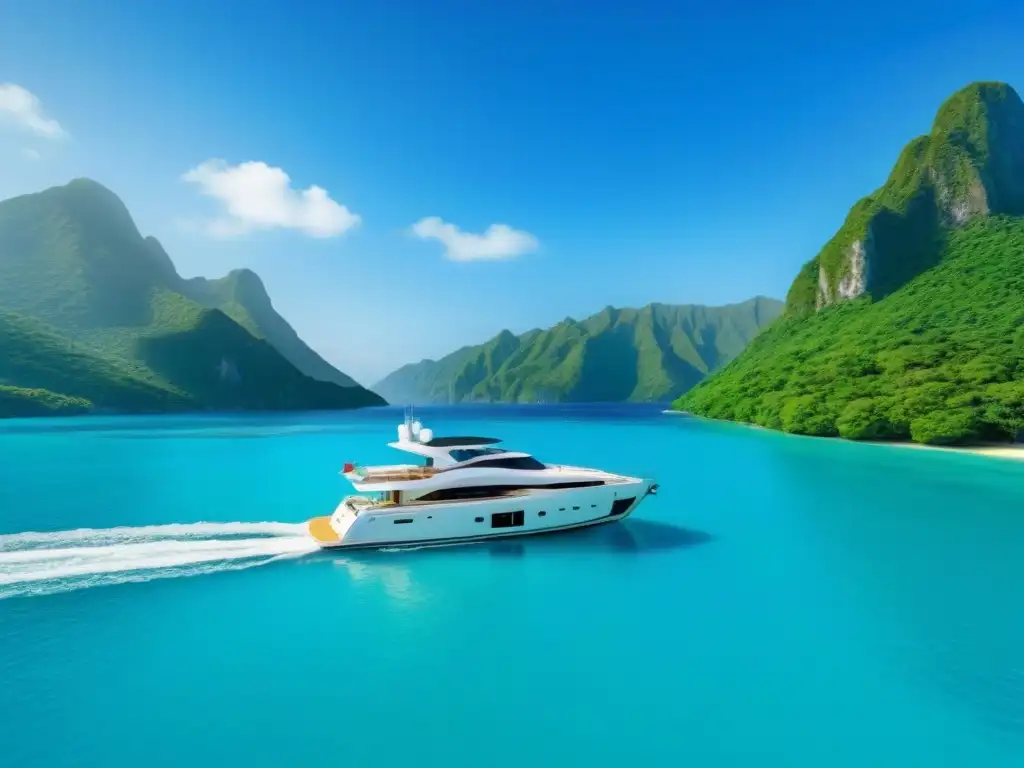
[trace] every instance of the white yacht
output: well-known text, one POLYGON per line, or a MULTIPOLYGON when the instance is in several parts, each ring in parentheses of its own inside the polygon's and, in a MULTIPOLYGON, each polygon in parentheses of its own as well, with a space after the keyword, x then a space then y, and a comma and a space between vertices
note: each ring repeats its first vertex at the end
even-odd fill
POLYGON ((528 454, 496 447, 499 439, 484 437, 436 437, 417 421, 408 418, 398 428, 398 440, 389 446, 419 457, 418 463, 363 467, 346 463, 342 472, 359 494, 346 497, 332 515, 314 518, 308 522, 309 532, 323 548, 371 547, 449 544, 578 528, 625 519, 647 495, 656 493, 658 486, 651 480, 614 474, 594 469, 543 463, 528 454))

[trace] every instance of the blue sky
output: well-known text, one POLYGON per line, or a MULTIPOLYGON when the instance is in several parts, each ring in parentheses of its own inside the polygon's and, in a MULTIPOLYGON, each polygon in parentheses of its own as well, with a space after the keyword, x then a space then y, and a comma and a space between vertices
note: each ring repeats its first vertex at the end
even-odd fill
POLYGON ((660 302, 722 304, 761 294, 783 297, 795 272, 839 226, 852 202, 881 184, 904 143, 927 130, 937 107, 952 91, 975 79, 1000 79, 1024 89, 1024 5, 986 0, 831 3, 482 2, 380 0, 361 2, 208 2, 8 0, 0 17, 0 83, 14 84, 40 100, 31 108, 59 125, 59 132, 12 119, 0 122, 0 196, 6 197, 89 175, 122 196, 143 232, 160 238, 183 275, 218 276, 235 267, 251 267, 262 276, 276 305, 306 340, 340 368, 368 385, 403 363, 444 354, 508 328, 517 332, 617 306, 660 302), (461 235, 483 234, 494 225, 508 226, 483 242, 461 235))

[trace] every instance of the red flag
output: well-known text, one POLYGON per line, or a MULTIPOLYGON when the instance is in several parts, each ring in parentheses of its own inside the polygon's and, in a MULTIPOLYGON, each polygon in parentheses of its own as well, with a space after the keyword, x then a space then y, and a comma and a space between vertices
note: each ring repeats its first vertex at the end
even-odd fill
POLYGON ((355 466, 353 463, 345 463, 343 467, 343 473, 349 473, 355 470, 355 466))

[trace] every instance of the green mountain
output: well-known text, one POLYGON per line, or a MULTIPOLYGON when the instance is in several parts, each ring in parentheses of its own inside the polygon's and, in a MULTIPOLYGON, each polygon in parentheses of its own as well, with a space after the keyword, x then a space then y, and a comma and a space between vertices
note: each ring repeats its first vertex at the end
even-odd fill
MULTIPOLYGON (((218 409, 296 409, 343 408, 382 404, 380 397, 358 386, 342 386, 307 376, 288 357, 318 359, 272 309, 258 278, 233 276, 209 284, 181 280, 159 242, 141 237, 122 201, 96 182, 81 179, 62 186, 0 202, 0 386, 4 387, 0 414, 20 413, 41 408, 135 411, 218 409), (230 312, 245 318, 245 325, 228 316, 230 312), (279 339, 289 354, 274 347, 279 339)), ((352 381, 335 371, 340 381, 352 381)))
POLYGON ((608 308, 579 322, 569 318, 546 330, 532 330, 517 337, 506 329, 485 344, 465 347, 441 359, 406 365, 386 377, 372 388, 391 402, 412 404, 462 402, 539 402, 666 401, 693 386, 711 371, 737 355, 762 328, 782 312, 782 302, 760 297, 738 304, 720 307, 652 304, 639 309, 608 308))
POLYGON ((0 415, 45 415, 49 413, 81 413, 94 408, 94 402, 123 404, 127 410, 159 410, 161 406, 172 407, 177 403, 175 394, 140 379, 95 354, 86 346, 75 342, 37 321, 0 310, 0 415), (56 394, 74 391, 74 395, 56 394), (18 387, 4 382, 18 382, 18 387))
POLYGON ((787 310, 791 313, 805 313, 857 297, 883 298, 940 260, 944 233, 980 215, 999 214, 1024 215, 1024 106, 1013 88, 1003 83, 978 83, 958 91, 941 106, 929 135, 916 138, 905 147, 883 187, 854 204, 842 227, 815 258, 804 266, 787 295, 787 310))
POLYGON ((257 337, 265 339, 302 373, 315 379, 329 382, 345 387, 359 386, 353 379, 336 369, 305 344, 290 325, 274 308, 262 282, 257 274, 247 269, 237 269, 222 278, 211 280, 199 277, 184 281, 181 291, 190 298, 208 308, 221 310, 257 337))
POLYGON ((1013 89, 1002 83, 977 83, 957 92, 941 106, 929 135, 915 139, 903 150, 884 187, 855 204, 841 229, 801 271, 789 291, 784 318, 761 336, 736 360, 676 402, 678 407, 700 415, 752 423, 796 433, 864 439, 909 439, 930 444, 1012 439, 1024 426, 1024 104, 1013 89))

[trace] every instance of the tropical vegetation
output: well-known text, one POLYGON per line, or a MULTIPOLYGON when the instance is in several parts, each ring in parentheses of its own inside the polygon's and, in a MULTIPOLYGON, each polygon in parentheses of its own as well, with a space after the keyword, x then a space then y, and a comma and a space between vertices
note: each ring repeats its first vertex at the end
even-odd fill
POLYGON ((735 357, 763 327, 781 313, 782 302, 760 296, 742 303, 720 307, 654 304, 638 309, 609 307, 581 321, 568 318, 546 330, 535 329, 517 336, 506 329, 485 344, 463 348, 439 360, 426 360, 399 368, 372 388, 393 403, 505 402, 607 402, 640 401, 666 402, 690 388, 713 370, 735 357))
POLYGON ((789 293, 785 315, 762 334, 737 359, 675 402, 677 407, 703 416, 751 423, 792 433, 860 439, 907 439, 922 443, 947 444, 1013 440, 1024 428, 1024 106, 1006 84, 979 83, 957 92, 940 110, 930 135, 916 139, 905 149, 884 188, 856 204, 842 229, 798 275, 789 293))

